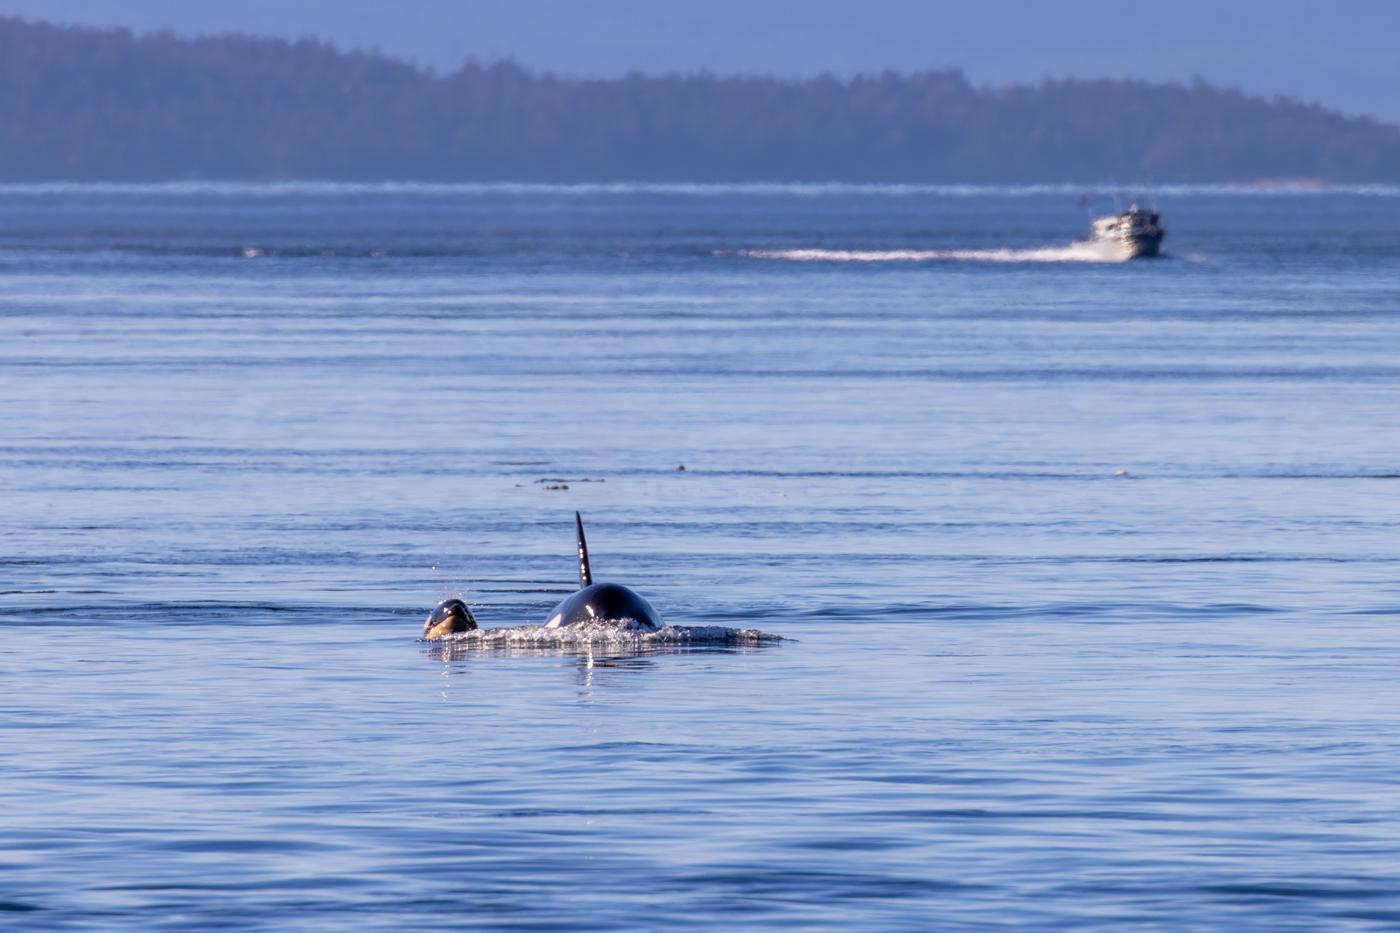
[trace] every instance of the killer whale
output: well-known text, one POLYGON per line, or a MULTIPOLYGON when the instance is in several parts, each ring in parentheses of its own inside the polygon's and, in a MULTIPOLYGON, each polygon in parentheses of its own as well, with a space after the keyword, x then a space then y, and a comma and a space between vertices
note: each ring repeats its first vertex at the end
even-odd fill
POLYGON ((580 583, 580 590, 561 601, 551 612, 545 624, 546 628, 557 628, 630 619, 646 627, 660 628, 662 624, 659 614, 644 598, 630 589, 619 584, 593 582, 584 532, 580 514, 576 510, 576 528, 580 583))
MULTIPOLYGON (((580 589, 562 601, 552 611, 543 627, 558 628, 578 625, 632 620, 645 627, 658 629, 663 626, 658 612, 640 595, 620 584, 593 582, 581 516, 576 510, 577 549, 579 564, 580 589)), ((478 630, 478 625, 467 606, 460 599, 449 599, 438 606, 428 617, 424 624, 423 639, 434 639, 445 635, 478 630)))
POLYGON ((477 623, 464 603, 457 599, 450 599, 439 605, 429 616, 425 622, 423 638, 428 639, 454 633, 477 630, 477 623))

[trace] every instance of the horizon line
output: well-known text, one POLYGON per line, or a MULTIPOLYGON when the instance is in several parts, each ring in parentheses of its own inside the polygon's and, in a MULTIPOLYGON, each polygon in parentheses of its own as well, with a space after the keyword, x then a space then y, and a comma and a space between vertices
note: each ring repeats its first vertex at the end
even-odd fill
POLYGON ((991 196, 1014 197, 1108 195, 1145 196, 1300 196, 1334 195, 1400 197, 1400 184, 1382 183, 1331 184, 1310 179, 1262 179, 1257 181, 1186 184, 1079 183, 993 184, 932 184, 821 182, 578 182, 574 183, 377 181, 365 182, 305 180, 251 181, 178 180, 152 182, 64 181, 0 183, 0 196, 37 196, 61 194, 165 195, 280 195, 334 196, 339 194, 468 195, 516 195, 549 194, 578 196, 647 194, 681 196, 714 196, 737 194, 813 197, 847 195, 964 197, 991 196))

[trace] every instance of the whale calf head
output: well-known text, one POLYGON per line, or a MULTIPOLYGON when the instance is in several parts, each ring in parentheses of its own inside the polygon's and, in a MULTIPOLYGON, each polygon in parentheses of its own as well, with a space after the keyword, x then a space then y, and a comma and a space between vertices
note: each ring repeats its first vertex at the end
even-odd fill
POLYGON ((448 634, 476 630, 479 626, 462 600, 452 599, 444 602, 433 611, 425 622, 423 638, 434 638, 448 634))

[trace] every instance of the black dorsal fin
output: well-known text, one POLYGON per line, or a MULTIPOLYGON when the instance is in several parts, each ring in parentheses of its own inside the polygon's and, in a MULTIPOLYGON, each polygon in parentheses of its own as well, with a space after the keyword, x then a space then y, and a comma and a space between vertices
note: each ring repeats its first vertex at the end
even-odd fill
POLYGON ((580 514, 576 510, 576 524, 580 582, 580 589, 592 585, 592 579, 586 543, 580 514))

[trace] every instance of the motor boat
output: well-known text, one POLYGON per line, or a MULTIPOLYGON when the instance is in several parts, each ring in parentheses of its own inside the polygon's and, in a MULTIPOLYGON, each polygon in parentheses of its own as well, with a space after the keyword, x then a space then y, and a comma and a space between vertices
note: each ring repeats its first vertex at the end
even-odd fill
POLYGON ((1129 258, 1158 256, 1165 232, 1158 212, 1145 209, 1135 202, 1124 213, 1092 219, 1090 244, 1113 245, 1127 252, 1129 258))

